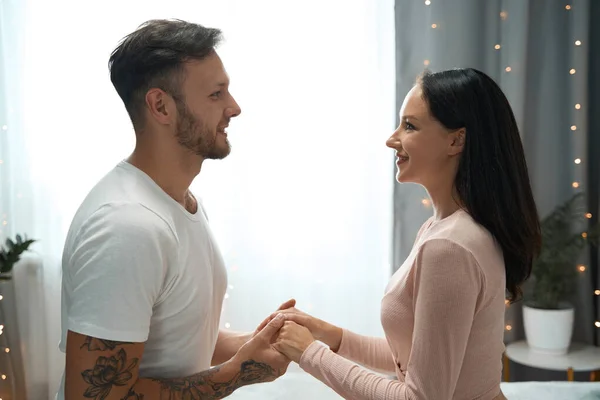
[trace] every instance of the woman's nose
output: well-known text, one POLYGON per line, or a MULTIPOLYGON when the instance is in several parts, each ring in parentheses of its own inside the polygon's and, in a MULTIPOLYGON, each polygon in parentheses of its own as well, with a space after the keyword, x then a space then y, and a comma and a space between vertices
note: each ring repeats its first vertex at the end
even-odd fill
POLYGON ((401 145, 399 134, 396 132, 395 132, 387 139, 386 144, 387 147, 396 149, 400 147, 401 145))

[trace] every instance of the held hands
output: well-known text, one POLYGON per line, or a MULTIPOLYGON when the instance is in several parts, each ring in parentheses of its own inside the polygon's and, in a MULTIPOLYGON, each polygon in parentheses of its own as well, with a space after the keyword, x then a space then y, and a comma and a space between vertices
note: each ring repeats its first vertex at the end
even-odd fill
POLYGON ((277 312, 273 313, 262 322, 257 329, 258 333, 279 314, 285 315, 285 323, 273 340, 273 347, 281 352, 293 361, 299 362, 301 356, 308 346, 316 340, 320 340, 329 346, 333 351, 337 351, 341 341, 342 333, 341 329, 326 322, 311 316, 295 308, 295 300, 290 300, 280 306, 277 312))

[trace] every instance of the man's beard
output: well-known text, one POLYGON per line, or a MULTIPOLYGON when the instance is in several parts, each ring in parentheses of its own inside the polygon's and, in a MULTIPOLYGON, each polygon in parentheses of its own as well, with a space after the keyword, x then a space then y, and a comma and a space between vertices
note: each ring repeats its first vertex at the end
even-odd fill
POLYGON ((189 111, 185 103, 182 101, 177 103, 178 116, 177 127, 177 137, 178 143, 193 153, 206 159, 222 159, 229 155, 231 148, 230 144, 225 136, 225 147, 219 147, 217 143, 217 133, 212 131, 209 127, 204 124, 189 111))

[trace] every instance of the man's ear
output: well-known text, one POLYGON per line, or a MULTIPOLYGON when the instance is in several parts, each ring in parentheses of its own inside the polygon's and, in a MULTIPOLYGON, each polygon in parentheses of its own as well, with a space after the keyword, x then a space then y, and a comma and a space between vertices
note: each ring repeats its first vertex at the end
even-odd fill
POLYGON ((172 123, 176 118, 176 107, 172 98, 166 93, 160 89, 156 88, 152 88, 146 93, 145 100, 148 112, 151 118, 152 118, 162 125, 167 125, 172 123))
POLYGON ((466 128, 461 128, 450 133, 450 144, 448 149, 449 155, 456 155, 462 153, 465 144, 466 138, 466 128))

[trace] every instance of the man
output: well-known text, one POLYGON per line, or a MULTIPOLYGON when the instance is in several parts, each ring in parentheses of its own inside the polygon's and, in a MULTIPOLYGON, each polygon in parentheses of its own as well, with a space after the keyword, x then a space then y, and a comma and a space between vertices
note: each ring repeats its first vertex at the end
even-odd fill
MULTIPOLYGON (((146 23, 124 39, 111 55, 109 63, 111 80, 130 116, 136 135, 136 147, 128 159, 121 162, 92 189, 75 215, 67 237, 63 257, 62 314, 62 335, 60 349, 66 353, 66 367, 57 399, 149 400, 162 399, 221 399, 243 385, 275 380, 286 371, 289 360, 271 347, 271 338, 284 323, 280 320, 273 320, 264 328, 251 334, 239 334, 219 330, 218 324, 227 281, 223 259, 211 232, 202 206, 189 191, 190 184, 199 173, 204 159, 223 159, 231 152, 226 130, 230 120, 240 114, 240 108, 228 90, 229 80, 216 49, 221 31, 178 20, 154 20, 146 23)), ((294 307, 291 300, 280 308, 294 307)))

